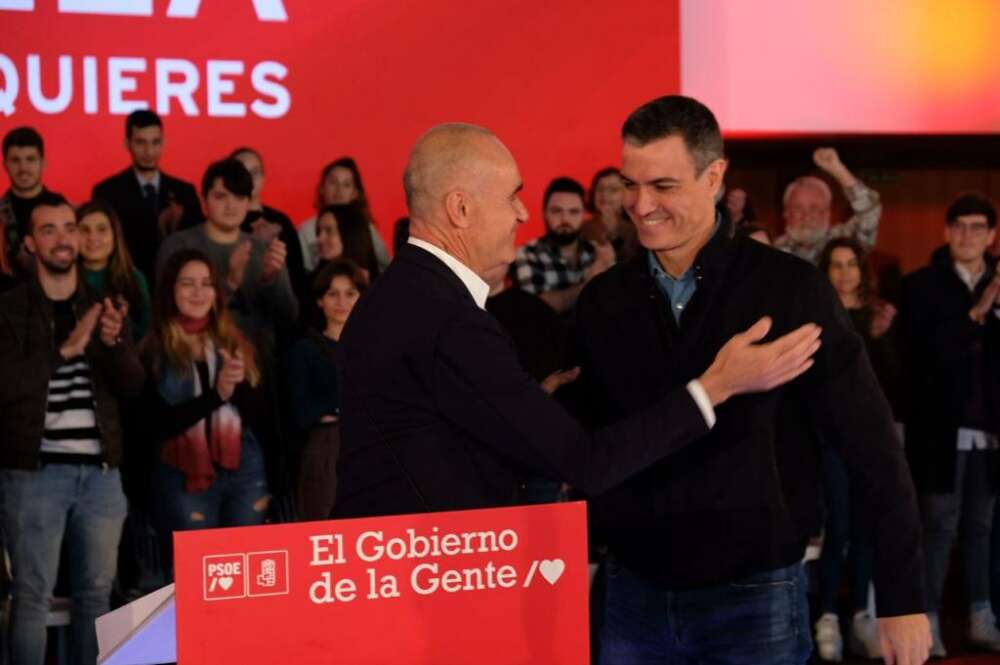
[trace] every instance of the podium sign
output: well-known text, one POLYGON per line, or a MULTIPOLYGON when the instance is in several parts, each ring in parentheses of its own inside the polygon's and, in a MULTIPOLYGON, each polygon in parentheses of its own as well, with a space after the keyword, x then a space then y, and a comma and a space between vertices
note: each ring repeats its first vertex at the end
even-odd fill
POLYGON ((585 503, 566 503, 557 504, 175 533, 175 562, 178 657, 184 665, 243 663, 462 664, 539 663, 577 665, 589 660, 585 503))

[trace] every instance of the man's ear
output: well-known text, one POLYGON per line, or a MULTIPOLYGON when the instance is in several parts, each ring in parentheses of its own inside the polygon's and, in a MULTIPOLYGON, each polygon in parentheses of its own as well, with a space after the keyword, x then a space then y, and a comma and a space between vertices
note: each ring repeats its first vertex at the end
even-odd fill
POLYGON ((23 242, 25 247, 32 255, 36 255, 36 248, 34 240, 31 235, 24 236, 23 242))
POLYGON ((449 220, 453 226, 464 229, 469 227, 470 219, 469 211, 470 201, 466 193, 460 190, 455 190, 448 193, 445 197, 445 207, 449 220))
POLYGON ((707 183, 714 195, 718 193, 724 181, 724 176, 728 166, 728 162, 725 158, 721 158, 714 161, 706 167, 705 172, 703 176, 707 179, 707 183))

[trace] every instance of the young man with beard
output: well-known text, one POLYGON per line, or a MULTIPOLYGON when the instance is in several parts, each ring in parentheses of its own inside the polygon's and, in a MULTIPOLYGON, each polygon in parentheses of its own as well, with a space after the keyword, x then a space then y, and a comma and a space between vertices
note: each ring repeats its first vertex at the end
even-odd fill
POLYGON ((41 181, 45 166, 43 138, 35 129, 30 127, 18 127, 8 132, 2 141, 3 161, 11 186, 0 200, 0 230, 5 235, 8 265, 17 277, 24 277, 29 273, 34 260, 23 247, 23 239, 27 235, 32 209, 48 192, 41 181))
POLYGON ((160 244, 165 237, 178 230, 189 228, 202 222, 204 218, 195 188, 189 183, 162 172, 160 166, 164 140, 162 121, 156 113, 148 110, 137 110, 126 118, 125 146, 131 157, 132 164, 123 171, 97 184, 92 191, 92 199, 103 199, 114 207, 121 221, 126 243, 135 264, 152 288, 155 279, 154 266, 160 244))
POLYGON ((801 176, 787 186, 783 198, 783 217, 786 224, 785 233, 773 243, 776 248, 786 251, 815 264, 823 248, 831 239, 853 236, 869 250, 874 246, 882 210, 878 193, 864 185, 841 161, 836 150, 832 148, 819 148, 812 154, 815 164, 839 183, 854 212, 853 216, 842 224, 831 226, 831 213, 832 193, 826 182, 815 176, 801 176))
POLYGON ((579 238, 585 212, 585 193, 581 184, 569 178, 561 177, 551 181, 545 192, 543 202, 544 221, 547 231, 546 235, 520 248, 514 261, 514 273, 521 290, 536 294, 559 314, 572 310, 584 285, 614 263, 614 251, 610 244, 593 245, 579 238))
POLYGON ((11 661, 23 665, 42 665, 46 657, 46 621, 63 545, 69 550, 73 609, 69 636, 75 663, 95 663, 98 655, 95 619, 109 610, 111 587, 115 575, 118 545, 127 508, 118 469, 123 456, 119 400, 139 395, 145 372, 127 334, 125 306, 95 301, 77 271, 79 236, 73 208, 60 196, 45 193, 33 209, 25 244, 35 259, 34 276, 0 297, 0 518, 12 568, 11 661))
POLYGON ((810 321, 822 326, 822 344, 811 368, 796 380, 770 391, 744 395, 714 410, 715 425, 700 442, 632 477, 621 486, 591 500, 589 511, 596 537, 609 544, 601 664, 689 663, 803 665, 811 651, 803 558, 809 538, 821 526, 820 440, 843 456, 875 554, 874 574, 883 655, 894 665, 915 665, 925 661, 931 640, 921 583, 920 523, 915 492, 892 416, 863 347, 827 278, 807 262, 738 235, 714 205, 727 168, 721 131, 711 110, 692 98, 668 95, 635 109, 623 125, 622 175, 625 188, 624 205, 645 250, 633 260, 617 264, 586 286, 576 306, 576 335, 584 415, 595 429, 638 413, 701 371, 720 343, 749 323, 769 316, 772 334, 781 334, 810 321))

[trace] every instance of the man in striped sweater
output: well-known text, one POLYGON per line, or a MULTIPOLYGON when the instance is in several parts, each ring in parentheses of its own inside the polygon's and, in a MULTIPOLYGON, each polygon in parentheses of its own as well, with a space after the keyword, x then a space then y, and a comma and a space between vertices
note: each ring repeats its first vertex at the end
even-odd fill
POLYGON ((139 394, 144 378, 143 367, 127 336, 125 307, 108 301, 95 302, 77 275, 78 231, 74 210, 61 196, 48 194, 33 210, 25 243, 35 260, 35 277, 0 296, 0 519, 12 564, 11 662, 27 665, 43 665, 46 645, 45 620, 55 583, 63 539, 67 541, 71 565, 72 597, 71 649, 76 663, 94 663, 98 654, 94 619, 107 611, 126 505, 118 469, 123 454, 118 399, 139 394))

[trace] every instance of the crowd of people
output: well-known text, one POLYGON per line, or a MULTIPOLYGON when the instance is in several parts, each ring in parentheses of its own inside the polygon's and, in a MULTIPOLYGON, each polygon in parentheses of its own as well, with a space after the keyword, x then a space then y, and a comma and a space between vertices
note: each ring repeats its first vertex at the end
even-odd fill
MULTIPOLYGON (((358 337, 340 342, 353 310, 395 265, 373 219, 358 164, 348 156, 322 168, 313 196, 315 215, 298 224, 266 203, 266 167, 259 150, 243 146, 207 166, 198 187, 161 171, 164 125, 155 113, 143 110, 127 116, 124 136, 131 162, 123 171, 94 185, 90 201, 70 202, 45 183, 45 145, 35 128, 9 130, 1 146, 10 188, 0 200, 0 521, 11 568, 2 583, 12 600, 7 646, 15 664, 44 663, 48 606, 55 592, 71 597, 73 662, 96 662, 95 617, 171 580, 173 531, 373 513, 355 506, 364 488, 341 458, 341 406, 354 385, 343 369, 345 352, 358 355, 358 337)), ((876 243, 882 210, 879 194, 853 174, 832 147, 814 152, 815 171, 792 180, 782 195, 783 234, 756 218, 748 192, 722 185, 724 166, 719 168, 713 234, 752 239, 815 266, 826 279, 814 299, 838 302, 838 320, 863 342, 862 364, 873 369, 905 453, 920 506, 922 569, 917 571, 933 636, 932 655, 946 655, 938 615, 952 546, 960 540, 971 643, 1000 653, 1000 632, 991 601, 1000 601, 1000 522, 996 513, 1000 395, 1000 275, 997 271, 996 210, 982 195, 957 193, 942 223, 946 243, 895 292, 880 284, 867 257, 876 243), (832 181, 854 212, 848 220, 834 223, 832 181)), ((645 362, 648 372, 712 360, 701 351, 642 359, 663 325, 683 349, 683 326, 705 315, 699 295, 744 272, 746 296, 768 308, 784 285, 742 264, 729 266, 725 249, 708 244, 696 265, 678 272, 645 248, 657 219, 642 220, 646 182, 610 166, 596 172, 588 188, 570 177, 555 177, 543 193, 544 234, 480 276, 488 289, 469 288, 509 337, 526 373, 591 431, 610 425, 659 395, 652 378, 621 377, 621 368, 645 362), (651 298, 671 314, 655 324, 637 314, 651 298)), ((838 611, 844 571, 850 579, 849 650, 871 658, 883 654, 870 588, 877 560, 869 515, 856 513, 853 496, 879 483, 879 457, 850 442, 833 444, 797 420, 794 428, 767 435, 810 438, 821 452, 821 471, 801 480, 823 482, 826 511, 817 576, 819 619, 813 628, 820 658, 841 661, 846 647, 838 611)), ((723 421, 718 436, 745 437, 744 480, 730 485, 732 530, 775 528, 736 504, 773 480, 753 456, 762 449, 723 421)), ((618 548, 606 590, 660 602, 637 580, 649 578, 645 543, 612 534, 618 548)), ((607 487, 582 471, 569 478, 529 466, 515 502, 548 502, 607 487)), ((671 529, 702 529, 674 504, 708 500, 703 478, 672 471, 660 478, 673 489, 662 505, 677 518, 671 529)), ((740 562, 717 555, 718 539, 685 569, 689 553, 671 552, 677 575, 699 581, 707 561, 737 569, 740 562)), ((415 150, 406 180, 411 217, 428 230, 419 159, 431 159, 415 150)), ((624 133, 635 164, 644 164, 662 135, 645 136, 642 116, 624 133)), ((428 241, 409 236, 410 220, 399 220, 392 252, 427 250, 461 275, 428 241)), ((712 430, 716 418, 701 384, 687 387, 712 430)), ((747 422, 777 406, 731 402, 747 422)), ((825 423, 839 414, 807 403, 802 411, 825 423)), ((878 425, 861 414, 835 435, 878 425)), ((788 466, 772 488, 795 493, 788 466)), ((656 182, 651 197, 671 197, 672 182, 656 182)), ((807 385, 820 396, 835 388, 816 379, 807 385)), ((391 343, 368 325, 373 347, 391 343)), ((415 509, 432 509, 435 497, 422 497, 415 509)), ((810 305, 786 300, 773 307, 793 309, 810 305)), ((664 529, 653 538, 666 543, 673 533, 664 529)), ((718 161, 697 166, 711 175, 718 161)), ((593 556, 604 551, 597 533, 593 556)), ((615 510, 614 499, 595 510, 615 510)), ((787 274, 805 274, 796 262, 787 274)))

